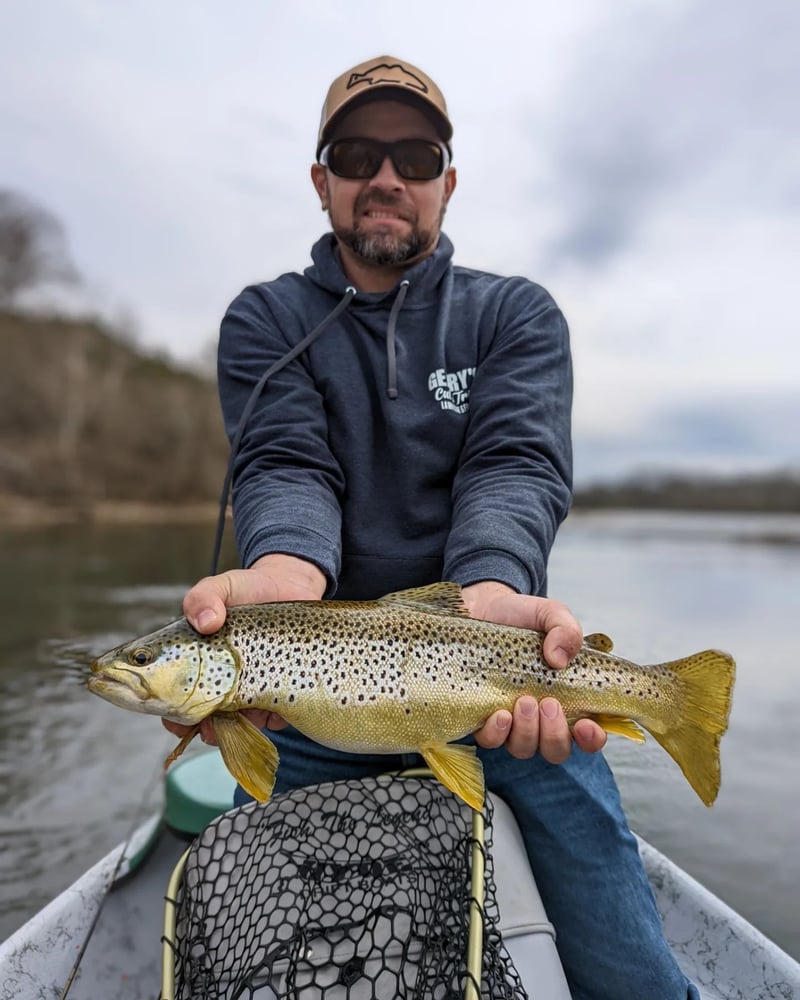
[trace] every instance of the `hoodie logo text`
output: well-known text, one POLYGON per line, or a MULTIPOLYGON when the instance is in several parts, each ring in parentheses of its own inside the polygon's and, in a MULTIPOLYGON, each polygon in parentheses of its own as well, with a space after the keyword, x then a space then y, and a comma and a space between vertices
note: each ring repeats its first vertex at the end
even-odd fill
POLYGON ((441 368, 432 371, 428 377, 428 388, 433 394, 442 409, 465 414, 469 408, 469 398, 470 388, 475 372, 475 367, 467 367, 454 372, 449 372, 441 368))

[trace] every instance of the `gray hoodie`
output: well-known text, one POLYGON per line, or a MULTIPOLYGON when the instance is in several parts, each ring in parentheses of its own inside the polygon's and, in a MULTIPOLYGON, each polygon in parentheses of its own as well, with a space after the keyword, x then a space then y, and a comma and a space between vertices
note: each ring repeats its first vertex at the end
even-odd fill
MULTIPOLYGON (((243 566, 272 551, 293 554, 317 564, 328 577, 328 597, 366 600, 390 591, 446 579, 464 584, 496 579, 523 593, 545 593, 547 558, 558 527, 569 508, 571 480, 570 420, 572 381, 567 325, 547 291, 521 277, 503 277, 452 265, 453 244, 442 234, 435 253, 407 271, 402 282, 387 294, 359 292, 303 353, 268 380, 245 426, 235 466, 233 496, 236 538, 243 566)), ((313 266, 243 290, 222 321, 219 354, 220 397, 228 435, 233 438, 251 391, 267 369, 325 320, 349 288, 331 233, 312 247, 313 266)))

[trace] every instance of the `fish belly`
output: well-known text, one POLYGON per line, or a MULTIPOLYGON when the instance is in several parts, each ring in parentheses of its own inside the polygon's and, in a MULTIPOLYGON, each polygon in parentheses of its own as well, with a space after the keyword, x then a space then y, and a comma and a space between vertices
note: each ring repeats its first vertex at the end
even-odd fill
POLYGON ((424 644, 401 643, 377 663, 371 660, 296 670, 276 680, 273 689, 260 692, 254 703, 278 714, 311 739, 335 749, 357 753, 411 753, 429 744, 455 741, 477 730, 497 708, 512 707, 517 695, 501 675, 482 662, 475 663, 474 650, 451 644, 445 649, 424 644))

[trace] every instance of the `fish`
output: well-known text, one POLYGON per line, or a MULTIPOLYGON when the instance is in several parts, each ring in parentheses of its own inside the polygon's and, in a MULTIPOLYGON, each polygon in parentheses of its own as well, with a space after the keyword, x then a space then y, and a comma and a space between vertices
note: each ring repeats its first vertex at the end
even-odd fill
POLYGON ((253 798, 264 803, 271 797, 279 761, 277 748, 240 710, 256 708, 276 713, 309 738, 328 747, 353 753, 388 754, 419 753, 439 781, 474 809, 482 810, 485 794, 483 770, 474 745, 458 741, 477 731, 498 708, 512 709, 519 695, 552 696, 560 702, 570 725, 582 717, 595 720, 606 732, 644 743, 646 730, 668 752, 705 805, 712 805, 720 788, 720 742, 728 726, 736 664, 730 654, 712 649, 667 662, 641 666, 612 654, 613 642, 601 632, 586 636, 577 655, 562 671, 548 667, 543 654, 544 634, 531 629, 497 624, 470 617, 457 583, 437 583, 366 601, 298 601, 231 607, 221 630, 207 636, 199 633, 183 618, 100 656, 90 666, 88 690, 121 708, 152 714, 192 728, 164 763, 169 766, 199 730, 199 722, 211 716, 221 755, 230 773, 253 798))

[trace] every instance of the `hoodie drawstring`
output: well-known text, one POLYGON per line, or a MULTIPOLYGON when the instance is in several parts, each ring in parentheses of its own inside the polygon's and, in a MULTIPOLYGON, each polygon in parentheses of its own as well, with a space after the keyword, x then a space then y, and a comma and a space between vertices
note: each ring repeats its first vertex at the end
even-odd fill
POLYGON ((306 350, 339 316, 348 306, 357 293, 354 287, 348 286, 343 297, 332 311, 306 336, 267 369, 253 389, 242 412, 231 446, 229 460, 220 500, 218 518, 211 564, 210 574, 214 576, 217 572, 225 526, 227 505, 233 478, 235 463, 245 429, 256 403, 268 380, 306 350))
POLYGON ((390 399, 398 398, 397 377, 396 334, 397 320, 405 298, 408 292, 410 284, 405 278, 401 283, 389 316, 387 330, 387 394, 390 399))

